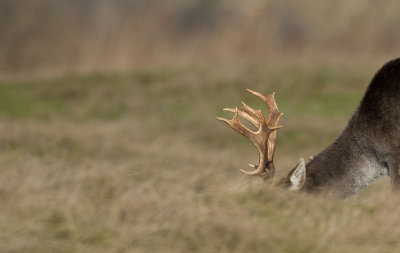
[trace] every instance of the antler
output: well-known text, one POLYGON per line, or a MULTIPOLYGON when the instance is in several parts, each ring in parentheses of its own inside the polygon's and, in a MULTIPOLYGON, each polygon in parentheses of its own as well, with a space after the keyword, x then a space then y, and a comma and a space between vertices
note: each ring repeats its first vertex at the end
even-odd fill
POLYGON ((255 145, 259 152, 259 162, 258 166, 249 164, 250 167, 257 168, 250 172, 242 170, 241 171, 249 175, 259 175, 265 179, 272 179, 275 172, 275 168, 273 163, 273 159, 275 151, 276 130, 282 127, 277 125, 279 120, 279 118, 284 114, 280 112, 274 99, 275 92, 266 95, 247 89, 247 91, 263 100, 267 105, 270 111, 267 121, 265 118, 261 110, 256 110, 250 107, 243 102, 242 103, 242 107, 238 108, 225 108, 222 110, 233 112, 235 113, 232 119, 228 119, 217 117, 216 118, 228 124, 233 129, 240 134, 248 138, 255 145), (242 124, 239 119, 239 115, 248 121, 258 129, 255 133, 242 124))

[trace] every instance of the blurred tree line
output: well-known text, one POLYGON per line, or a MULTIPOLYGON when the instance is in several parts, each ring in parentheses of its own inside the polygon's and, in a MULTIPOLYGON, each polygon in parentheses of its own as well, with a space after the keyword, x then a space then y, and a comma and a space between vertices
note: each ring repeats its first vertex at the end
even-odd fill
POLYGON ((397 26, 400 22, 400 2, 388 1, 343 0, 329 1, 307 0, 303 1, 287 0, 282 1, 274 0, 269 1, 253 0, 246 1, 232 0, 72 0, 65 1, 58 0, 1 0, 0 5, 0 74, 27 73, 46 71, 75 71, 81 69, 100 69, 104 68, 123 69, 156 65, 172 65, 216 61, 229 61, 242 59, 253 60, 260 60, 281 55, 311 54, 326 54, 351 56, 389 54, 395 56, 400 48, 400 31, 397 26))

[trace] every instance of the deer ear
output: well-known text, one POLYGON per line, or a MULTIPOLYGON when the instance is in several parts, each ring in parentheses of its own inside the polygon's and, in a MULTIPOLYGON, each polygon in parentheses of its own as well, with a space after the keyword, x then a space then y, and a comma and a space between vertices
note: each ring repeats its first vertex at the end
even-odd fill
POLYGON ((289 174, 288 174, 291 184, 289 190, 294 191, 300 190, 304 185, 306 178, 306 170, 305 163, 303 158, 300 158, 299 162, 295 168, 291 170, 289 174))

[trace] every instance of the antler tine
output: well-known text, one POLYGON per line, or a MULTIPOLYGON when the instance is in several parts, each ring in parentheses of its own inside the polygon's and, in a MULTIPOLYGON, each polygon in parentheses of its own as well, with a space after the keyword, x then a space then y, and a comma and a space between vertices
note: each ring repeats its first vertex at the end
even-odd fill
MULTIPOLYGON (((256 118, 250 114, 251 113, 244 108, 243 107, 239 108, 238 109, 239 116, 240 116, 244 118, 257 128, 259 127, 259 123, 257 119, 258 118, 256 118)), ((235 112, 235 109, 233 108, 224 108, 223 111, 235 112)))
POLYGON ((264 95, 258 92, 248 89, 246 89, 248 92, 260 98, 267 106, 269 110, 269 114, 267 122, 269 127, 273 127, 277 126, 277 124, 280 118, 283 114, 284 113, 279 112, 277 105, 274 98, 275 92, 270 93, 272 94, 264 95))
POLYGON ((235 109, 235 113, 232 119, 230 120, 220 117, 216 117, 216 119, 222 121, 226 123, 234 130, 240 134, 250 139, 253 138, 254 132, 253 132, 243 125, 239 120, 239 111, 237 107, 235 109))

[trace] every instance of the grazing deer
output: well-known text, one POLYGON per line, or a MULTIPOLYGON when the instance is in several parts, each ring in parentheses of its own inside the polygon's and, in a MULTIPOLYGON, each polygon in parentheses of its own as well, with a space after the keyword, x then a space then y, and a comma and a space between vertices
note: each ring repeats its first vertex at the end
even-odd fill
MULTIPOLYGON (((318 192, 327 191, 344 198, 359 192, 363 188, 371 184, 380 177, 384 175, 390 175, 393 191, 400 191, 400 58, 386 63, 375 75, 369 85, 365 94, 347 126, 335 141, 324 150, 313 158, 306 165, 302 157, 294 169, 290 171, 288 175, 274 184, 291 190, 299 190, 309 192, 318 192)), ((248 175, 258 175, 267 180, 272 180, 275 170, 273 160, 275 149, 276 130, 280 128, 277 124, 282 113, 280 113, 274 99, 274 93, 265 96, 252 90, 247 91, 263 100, 267 104, 270 113, 266 120, 261 110, 256 110, 244 104, 239 108, 227 108, 223 109, 234 113, 233 119, 228 119, 217 117, 217 119, 226 122, 232 128, 252 141, 259 151, 259 162, 257 166, 248 164, 257 169, 249 172, 241 170, 248 175), (257 131, 252 131, 239 121, 239 116, 244 118, 257 128, 257 131)))

